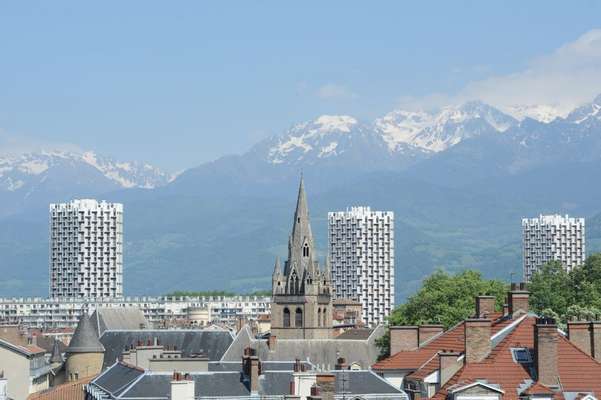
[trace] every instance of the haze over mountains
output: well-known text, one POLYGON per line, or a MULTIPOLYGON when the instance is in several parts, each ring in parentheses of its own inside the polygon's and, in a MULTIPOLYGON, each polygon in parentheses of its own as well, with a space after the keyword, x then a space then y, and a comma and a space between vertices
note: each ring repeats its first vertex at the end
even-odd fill
MULTIPOLYGON (((185 171, 176 177, 144 163, 117 162, 93 153, 48 152, 0 157, 0 296, 47 295, 47 203, 68 200, 74 197, 97 197, 125 203, 125 291, 129 294, 160 294, 176 289, 221 289, 248 291, 269 287, 274 256, 285 256, 299 174, 304 171, 313 226, 322 257, 326 252, 327 211, 360 204, 396 212, 396 259, 397 299, 403 298, 415 288, 420 279, 439 266, 452 270, 471 267, 481 269, 486 275, 508 279, 511 272, 521 275, 520 217, 555 212, 591 217, 601 212, 601 96, 565 115, 550 105, 515 106, 505 112, 477 100, 432 111, 395 110, 374 121, 361 121, 352 116, 326 115, 295 125, 282 135, 265 139, 244 154, 227 156, 185 171)), ((597 250, 601 244, 601 229, 590 229, 586 250, 597 250)))

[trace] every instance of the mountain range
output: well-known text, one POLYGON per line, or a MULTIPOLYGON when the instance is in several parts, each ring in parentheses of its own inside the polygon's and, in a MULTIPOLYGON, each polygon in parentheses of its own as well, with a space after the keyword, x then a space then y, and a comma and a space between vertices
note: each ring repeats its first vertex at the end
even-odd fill
MULTIPOLYGON (((432 110, 395 110, 369 123, 346 115, 326 115, 295 125, 282 134, 262 140, 243 154, 226 156, 173 175, 145 163, 117 162, 91 152, 73 153, 51 151, 0 157, 0 288, 0 296, 43 295, 47 292, 47 207, 49 202, 66 201, 75 197, 96 197, 125 203, 125 291, 130 294, 159 294, 178 289, 221 289, 248 291, 269 287, 274 256, 285 256, 299 174, 304 173, 318 248, 322 257, 327 247, 327 211, 360 205, 395 211, 397 300, 404 298, 435 268, 454 270, 471 267, 482 270, 486 276, 508 279, 511 272, 520 275, 520 218, 545 213, 569 213, 601 221, 601 188, 598 183, 601 170, 601 96, 565 115, 550 105, 517 106, 502 110, 478 101, 432 110)), ((588 251, 601 249, 601 229, 589 230, 588 251)))

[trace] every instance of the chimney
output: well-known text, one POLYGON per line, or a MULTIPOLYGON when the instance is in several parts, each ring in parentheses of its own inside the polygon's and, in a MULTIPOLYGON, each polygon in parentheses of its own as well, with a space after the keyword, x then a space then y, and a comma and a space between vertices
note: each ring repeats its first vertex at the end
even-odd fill
POLYGON ((484 295, 480 295, 476 297, 476 318, 487 318, 490 314, 494 313, 495 309, 496 298, 493 296, 484 295))
POLYGON ((509 315, 509 306, 506 302, 506 304, 503 304, 503 315, 504 317, 508 315, 509 315))
POLYGON ((392 326, 389 328, 390 336, 390 355, 396 354, 400 351, 411 351, 417 349, 419 345, 418 338, 418 326, 392 326))
POLYGON ((333 400, 336 390, 336 375, 332 374, 316 374, 316 385, 318 389, 318 397, 324 400, 333 400))
POLYGON ((458 370, 462 368, 464 359, 459 359, 461 355, 459 352, 443 350, 438 353, 439 361, 439 387, 443 387, 457 372, 458 370))
POLYGON ((465 345, 465 363, 479 362, 485 359, 489 354, 491 350, 491 320, 487 319, 468 319, 464 321, 465 345))
POLYGON ((420 325, 418 329, 418 342, 420 347, 427 341, 433 337, 443 332, 444 330, 444 325, 420 325))
POLYGON ((343 357, 337 359, 337 362, 335 366, 335 370, 344 370, 348 369, 348 364, 347 366, 345 358, 341 358, 343 357))
POLYGON ((596 361, 601 362, 601 321, 592 321, 591 324, 591 355, 596 361))
POLYGON ((535 360, 538 380, 538 382, 546 386, 557 386, 559 383, 558 362, 558 333, 557 326, 554 319, 550 318, 537 318, 534 333, 535 334, 534 341, 535 360))
POLYGON ((575 320, 573 321, 568 321, 567 325, 568 329, 568 337, 571 342, 577 347, 591 357, 593 353, 593 334, 592 323, 585 321, 575 320))
POLYGON ((268 348, 272 351, 274 351, 277 343, 277 337, 278 336, 271 334, 270 335, 268 338, 268 343, 267 341, 268 348))
POLYGON ((520 283, 511 283, 511 289, 508 294, 509 314, 513 317, 520 310, 526 314, 529 310, 528 302, 529 300, 529 294, 526 283, 522 282, 520 283))
POLYGON ((195 383, 191 376, 187 374, 182 374, 174 371, 171 382, 171 395, 170 400, 194 400, 195 396, 195 383))
POLYGON ((259 359, 256 355, 256 350, 249 347, 247 347, 244 352, 244 355, 242 360, 244 377, 248 381, 250 390, 252 395, 258 394, 259 383, 260 367, 260 363, 259 359))

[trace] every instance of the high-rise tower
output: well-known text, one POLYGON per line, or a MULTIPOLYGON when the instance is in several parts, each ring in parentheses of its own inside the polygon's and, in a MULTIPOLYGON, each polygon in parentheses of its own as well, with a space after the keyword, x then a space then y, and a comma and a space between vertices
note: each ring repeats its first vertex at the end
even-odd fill
POLYGON ((311 229, 303 178, 301 177, 291 236, 289 237, 288 252, 288 258, 282 271, 279 259, 276 259, 272 281, 273 302, 271 307, 272 317, 271 334, 283 339, 310 339, 329 338, 332 334, 332 314, 331 291, 329 264, 328 260, 322 272, 314 250, 314 241, 311 229))

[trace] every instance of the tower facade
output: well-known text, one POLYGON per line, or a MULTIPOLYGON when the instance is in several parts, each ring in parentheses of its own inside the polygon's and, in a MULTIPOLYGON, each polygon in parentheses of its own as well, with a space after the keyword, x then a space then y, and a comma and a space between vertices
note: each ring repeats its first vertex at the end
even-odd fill
POLYGON ((49 212, 50 226, 50 258, 49 262, 50 284, 50 297, 103 298, 123 297, 123 204, 102 202, 90 199, 72 201, 68 203, 51 204, 49 212))
POLYGON ((362 318, 365 323, 372 326, 380 323, 384 323, 394 307, 394 262, 395 258, 394 249, 394 213, 390 211, 373 211, 368 207, 353 207, 344 211, 332 212, 328 213, 328 251, 331 264, 333 295, 335 299, 349 299, 360 302, 362 306, 362 318))
POLYGON ((568 271, 584 263, 586 257, 585 244, 585 218, 572 218, 567 215, 541 215, 537 218, 522 219, 523 261, 524 281, 529 282, 534 274, 541 266, 550 261, 560 261, 564 267, 568 271))
POLYGON ((332 334, 332 309, 329 263, 327 259, 323 271, 316 258, 313 235, 311 229, 303 179, 301 179, 292 230, 288 245, 288 257, 282 269, 279 259, 276 259, 272 280, 272 292, 273 298, 271 308, 271 334, 283 339, 317 339, 330 338, 332 334))

